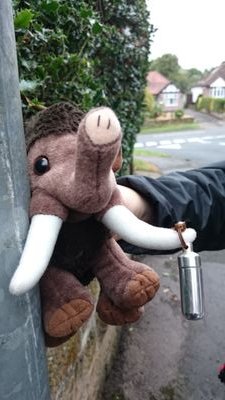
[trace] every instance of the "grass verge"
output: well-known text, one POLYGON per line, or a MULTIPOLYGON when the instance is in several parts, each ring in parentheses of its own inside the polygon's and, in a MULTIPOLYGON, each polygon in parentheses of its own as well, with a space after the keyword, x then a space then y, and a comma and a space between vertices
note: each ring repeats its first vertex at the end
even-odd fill
POLYGON ((159 167, 155 164, 151 162, 151 159, 154 159, 154 157, 161 158, 171 158, 171 155, 158 151, 147 149, 145 149, 135 148, 133 153, 134 157, 134 163, 133 168, 134 166, 134 171, 140 171, 147 172, 160 173, 160 171, 159 167))
POLYGON ((142 159, 134 158, 133 165, 134 171, 152 172, 157 173, 159 172, 159 168, 155 165, 152 163, 142 159))
POLYGON ((133 153, 134 155, 134 157, 155 157, 166 158, 170 158, 171 156, 172 155, 155 150, 146 149, 140 148, 135 148, 133 153))
POLYGON ((143 134, 167 132, 191 130, 201 129, 200 128, 198 124, 194 122, 195 123, 180 123, 172 124, 172 123, 167 125, 163 124, 162 125, 158 124, 154 126, 146 126, 141 129, 140 133, 143 134))

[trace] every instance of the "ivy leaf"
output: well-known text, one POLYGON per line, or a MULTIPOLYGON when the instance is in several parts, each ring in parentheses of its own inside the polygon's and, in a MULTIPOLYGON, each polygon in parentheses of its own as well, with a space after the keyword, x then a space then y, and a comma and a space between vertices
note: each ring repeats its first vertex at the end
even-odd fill
POLYGON ((102 25, 98 22, 97 21, 93 24, 92 29, 93 34, 99 34, 102 30, 102 25))
POLYGON ((56 12, 59 7, 58 1, 54 0, 49 1, 43 2, 42 7, 43 9, 49 13, 53 13, 56 12))
POLYGON ((29 9, 24 9, 17 13, 14 20, 15 29, 25 29, 29 28, 29 26, 35 14, 29 9))
POLYGON ((80 17, 86 19, 92 17, 93 13, 91 9, 83 8, 80 10, 80 17))
POLYGON ((113 108, 118 116, 124 131, 123 142, 123 151, 124 161, 121 173, 129 173, 129 167, 132 162, 132 151, 136 136, 143 122, 142 112, 143 104, 143 90, 146 84, 146 75, 149 69, 148 59, 151 36, 154 30, 149 21, 146 0, 126 1, 112 0, 97 1, 81 0, 11 0, 14 8, 18 60, 24 119, 28 118, 45 105, 47 106, 60 101, 71 101, 85 111, 100 105, 106 105, 113 108))
POLYGON ((23 80, 23 78, 20 82, 20 86, 19 84, 20 90, 22 92, 30 92, 34 91, 37 86, 38 82, 37 81, 23 80))

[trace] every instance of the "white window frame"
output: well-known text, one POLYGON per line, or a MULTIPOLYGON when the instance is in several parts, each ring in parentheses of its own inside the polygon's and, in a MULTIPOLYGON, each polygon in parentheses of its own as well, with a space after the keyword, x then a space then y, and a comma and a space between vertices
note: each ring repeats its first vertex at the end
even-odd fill
POLYGON ((214 86, 216 87, 211 87, 210 90, 210 96, 214 98, 225 98, 225 87, 218 87, 214 86))

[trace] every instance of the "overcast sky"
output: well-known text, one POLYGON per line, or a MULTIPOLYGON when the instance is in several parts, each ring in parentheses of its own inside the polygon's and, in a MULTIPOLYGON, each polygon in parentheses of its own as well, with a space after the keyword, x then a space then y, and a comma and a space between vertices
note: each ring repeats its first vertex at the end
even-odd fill
POLYGON ((166 53, 177 55, 180 66, 185 69, 194 67, 202 70, 214 67, 225 61, 225 0, 147 0, 150 11, 150 22, 158 29, 154 36, 154 41, 151 46, 151 54, 150 59, 154 59, 166 53))

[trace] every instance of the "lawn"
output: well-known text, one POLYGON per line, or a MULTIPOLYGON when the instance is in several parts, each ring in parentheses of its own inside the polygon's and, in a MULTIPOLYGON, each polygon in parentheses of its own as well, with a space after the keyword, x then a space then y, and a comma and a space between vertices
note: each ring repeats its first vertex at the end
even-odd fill
POLYGON ((172 123, 164 124, 166 123, 161 124, 159 123, 153 126, 153 125, 146 126, 142 128, 140 132, 141 134, 156 133, 169 132, 180 131, 191 130, 200 129, 198 124, 195 122, 185 123, 179 122, 181 123, 172 123))
POLYGON ((146 149, 139 148, 135 148, 133 153, 134 155, 134 157, 142 157, 146 158, 155 157, 163 157, 167 158, 172 156, 166 153, 161 152, 161 151, 146 149))
POLYGON ((135 148, 133 154, 134 158, 133 159, 133 163, 134 171, 138 171, 151 172, 159 173, 159 169, 156 165, 152 163, 150 159, 154 159, 154 157, 170 158, 172 156, 171 155, 155 150, 135 148))

